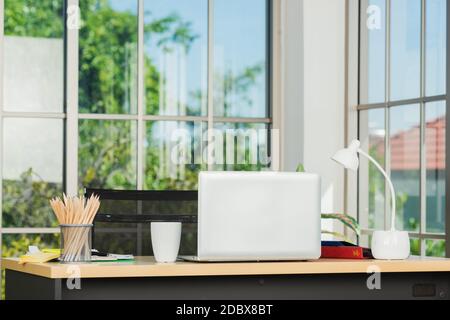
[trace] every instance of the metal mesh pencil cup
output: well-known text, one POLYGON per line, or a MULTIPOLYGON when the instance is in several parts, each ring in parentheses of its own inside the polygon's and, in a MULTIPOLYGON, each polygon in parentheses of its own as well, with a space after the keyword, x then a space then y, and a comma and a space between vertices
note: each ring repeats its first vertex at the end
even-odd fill
POLYGON ((91 261, 92 237, 92 232, 93 224, 60 224, 61 236, 61 252, 60 261, 64 263, 79 262, 87 262, 91 261))

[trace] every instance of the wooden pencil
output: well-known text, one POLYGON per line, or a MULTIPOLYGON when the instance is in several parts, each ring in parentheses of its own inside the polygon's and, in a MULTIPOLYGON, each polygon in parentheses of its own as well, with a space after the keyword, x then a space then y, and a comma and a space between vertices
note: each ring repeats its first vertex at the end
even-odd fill
POLYGON ((86 260, 90 253, 89 241, 90 227, 83 227, 83 226, 92 224, 100 206, 99 196, 93 195, 87 200, 84 196, 78 197, 68 197, 64 193, 62 199, 57 197, 50 200, 50 204, 59 223, 65 229, 62 233, 63 241, 64 245, 62 255, 62 260, 66 262, 72 262, 86 260))

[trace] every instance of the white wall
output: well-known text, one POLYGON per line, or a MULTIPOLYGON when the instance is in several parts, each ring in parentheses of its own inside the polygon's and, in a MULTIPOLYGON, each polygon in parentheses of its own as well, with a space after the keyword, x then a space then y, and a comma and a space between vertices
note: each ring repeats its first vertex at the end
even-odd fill
MULTIPOLYGON (((345 0, 284 0, 282 14, 284 19, 282 35, 283 43, 283 100, 284 110, 282 116, 284 142, 283 147, 283 169, 294 170, 297 162, 303 162, 307 171, 318 173, 322 176, 322 212, 344 212, 344 170, 330 159, 333 153, 344 146, 345 130, 345 53, 345 0)), ((325 222, 323 228, 333 228, 325 222)))

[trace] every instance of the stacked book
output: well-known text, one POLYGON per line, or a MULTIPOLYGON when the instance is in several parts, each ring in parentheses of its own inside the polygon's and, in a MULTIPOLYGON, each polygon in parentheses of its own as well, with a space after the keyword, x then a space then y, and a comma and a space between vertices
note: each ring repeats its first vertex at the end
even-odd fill
POLYGON ((373 257, 370 249, 355 245, 348 242, 340 241, 322 241, 321 254, 321 258, 351 259, 372 259, 373 257))

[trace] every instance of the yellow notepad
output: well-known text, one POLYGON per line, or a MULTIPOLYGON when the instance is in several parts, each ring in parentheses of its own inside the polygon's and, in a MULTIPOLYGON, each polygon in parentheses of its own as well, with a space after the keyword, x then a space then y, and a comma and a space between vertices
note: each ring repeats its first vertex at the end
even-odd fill
POLYGON ((61 249, 53 249, 49 248, 45 249, 46 248, 42 249, 42 252, 45 253, 50 253, 61 254, 61 249))
POLYGON ((32 263, 41 263, 50 261, 59 257, 61 255, 58 253, 53 253, 38 252, 34 253, 29 253, 20 257, 19 260, 19 264, 32 263))

